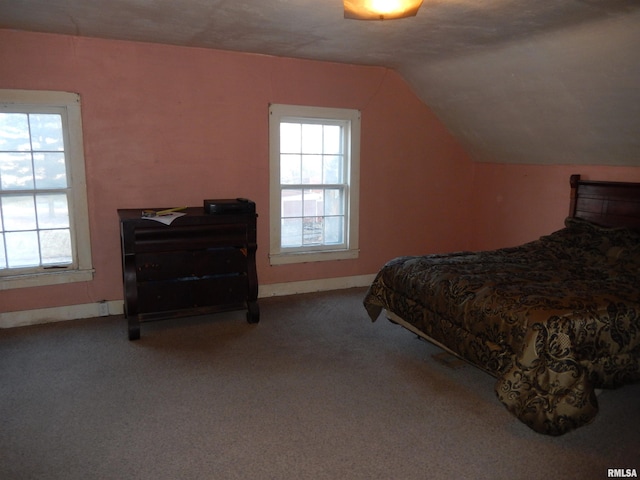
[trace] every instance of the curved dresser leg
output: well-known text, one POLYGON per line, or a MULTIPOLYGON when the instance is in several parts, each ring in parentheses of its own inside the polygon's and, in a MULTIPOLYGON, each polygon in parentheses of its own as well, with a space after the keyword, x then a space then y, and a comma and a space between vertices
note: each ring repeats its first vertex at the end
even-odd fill
POLYGON ((136 340, 140 339, 140 325, 139 321, 138 321, 130 319, 128 321, 128 334, 129 340, 136 340))
POLYGON ((259 307, 257 301, 250 301, 249 303, 248 301, 247 321, 250 323, 258 323, 260 318, 259 307))

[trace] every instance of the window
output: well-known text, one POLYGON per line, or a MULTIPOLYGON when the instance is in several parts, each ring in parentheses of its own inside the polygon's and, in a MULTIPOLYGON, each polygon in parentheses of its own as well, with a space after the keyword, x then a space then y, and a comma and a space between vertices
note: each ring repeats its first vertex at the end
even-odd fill
POLYGON ((0 90, 0 289, 12 288, 90 280, 92 275, 81 124, 80 99, 75 93, 15 90, 0 90))
POLYGON ((360 112, 356 110, 282 105, 270 105, 270 205, 271 231, 270 254, 271 264, 277 264, 358 258, 358 216, 360 112))

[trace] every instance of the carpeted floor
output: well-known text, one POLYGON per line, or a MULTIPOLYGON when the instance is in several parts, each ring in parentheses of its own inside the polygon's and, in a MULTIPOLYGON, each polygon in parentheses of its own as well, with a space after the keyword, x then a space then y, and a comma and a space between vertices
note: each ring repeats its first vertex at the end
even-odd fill
POLYGON ((143 324, 141 341, 129 342, 123 317, 107 317, 0 331, 0 479, 84 479, 217 479, 354 479, 606 479, 608 468, 635 468, 640 473, 640 384, 600 394, 600 413, 593 424, 558 438, 537 435, 509 414, 494 397, 492 377, 472 367, 432 356, 442 351, 383 319, 371 324, 362 306, 363 289, 261 299, 261 323, 248 325, 243 312, 143 324))

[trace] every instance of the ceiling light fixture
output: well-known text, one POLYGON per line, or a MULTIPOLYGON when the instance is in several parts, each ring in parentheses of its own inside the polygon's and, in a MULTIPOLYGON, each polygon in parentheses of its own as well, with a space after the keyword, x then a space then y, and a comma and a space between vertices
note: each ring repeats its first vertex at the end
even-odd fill
POLYGON ((421 5, 423 0, 343 0, 344 10, 344 18, 350 19, 367 20, 383 20, 404 18, 416 15, 421 5))

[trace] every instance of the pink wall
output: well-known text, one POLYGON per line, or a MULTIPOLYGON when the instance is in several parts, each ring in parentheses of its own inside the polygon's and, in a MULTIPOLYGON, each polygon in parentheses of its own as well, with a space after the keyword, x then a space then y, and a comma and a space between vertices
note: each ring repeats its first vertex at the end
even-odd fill
POLYGON ((96 271, 94 281, 68 285, 0 291, 0 304, 4 312, 122 299, 117 209, 160 206, 200 205, 204 198, 244 196, 256 200, 259 216, 258 276, 261 284, 370 274, 395 255, 465 248, 469 246, 468 206, 471 194, 472 164, 463 150, 397 74, 384 68, 317 62, 198 49, 0 30, 0 88, 63 90, 81 94, 93 261, 96 271), (280 103, 353 108, 362 110, 360 227, 361 255, 357 260, 299 265, 270 266, 268 260, 268 103, 280 103))

